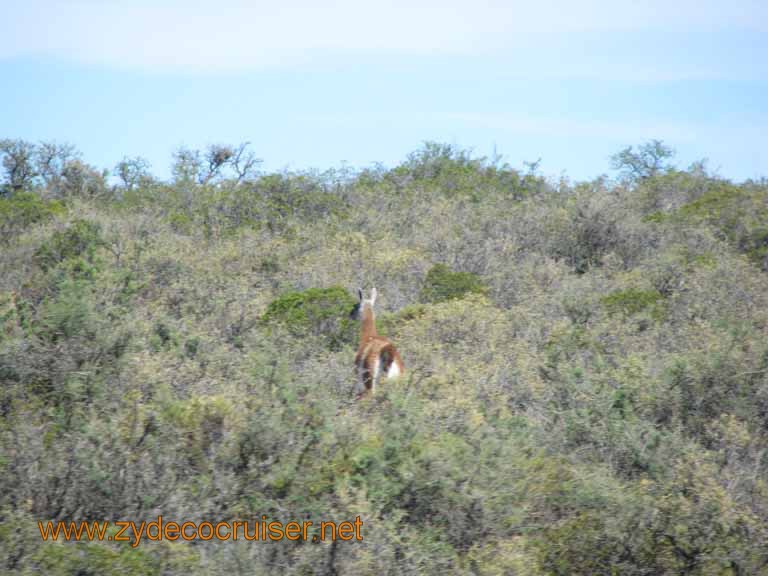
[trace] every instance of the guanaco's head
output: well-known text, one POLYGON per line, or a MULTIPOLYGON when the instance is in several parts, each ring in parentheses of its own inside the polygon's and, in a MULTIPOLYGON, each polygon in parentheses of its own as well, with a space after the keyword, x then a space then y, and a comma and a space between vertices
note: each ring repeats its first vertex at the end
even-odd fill
POLYGON ((370 309, 372 315, 373 313, 373 309, 377 295, 377 290, 374 286, 371 291, 370 299, 365 299, 362 288, 358 288, 358 295, 359 301, 353 308, 350 314, 350 318, 357 320, 361 320, 366 309, 370 309))

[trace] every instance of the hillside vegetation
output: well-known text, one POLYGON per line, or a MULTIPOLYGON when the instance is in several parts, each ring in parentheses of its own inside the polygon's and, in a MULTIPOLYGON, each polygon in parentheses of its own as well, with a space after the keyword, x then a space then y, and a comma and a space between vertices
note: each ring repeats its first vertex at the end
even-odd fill
POLYGON ((0 573, 72 575, 392 574, 565 575, 768 575, 768 180, 733 183, 697 164, 685 170, 671 166, 671 152, 658 141, 621 151, 613 159, 618 178, 576 183, 548 181, 531 164, 527 172, 444 145, 427 144, 395 168, 263 173, 247 146, 177 151, 171 181, 158 181, 141 159, 127 159, 115 169, 119 184, 86 163, 68 146, 3 140, 0 227, 0 573), (363 542, 233 542, 42 542, 37 520, 156 520, 160 513, 165 520, 214 522, 250 519, 363 521, 363 542), (378 329, 397 344, 408 371, 404 378, 382 383, 374 398, 353 402, 356 326, 348 319, 357 286, 378 287, 378 329))

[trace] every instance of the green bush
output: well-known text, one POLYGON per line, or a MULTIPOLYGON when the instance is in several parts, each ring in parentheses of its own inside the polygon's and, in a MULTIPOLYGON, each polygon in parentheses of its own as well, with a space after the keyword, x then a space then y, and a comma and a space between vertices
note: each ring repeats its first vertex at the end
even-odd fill
POLYGON ((179 338, 173 329, 165 322, 161 320, 155 323, 152 330, 149 341, 151 348, 155 351, 172 348, 178 345, 179 338))
POLYGON ((750 188, 737 186, 723 181, 714 181, 709 184, 707 191, 692 201, 687 203, 671 214, 668 219, 677 224, 693 224, 706 223, 713 227, 719 234, 764 270, 768 270, 768 229, 765 224, 768 219, 768 190, 763 187, 750 188))
POLYGON ((615 291, 601 298, 601 302, 609 314, 622 314, 625 316, 632 316, 648 309, 654 319, 662 319, 665 311, 664 304, 664 299, 662 295, 659 291, 654 289, 646 290, 632 288, 628 289, 615 291))
POLYGON ((407 322, 422 318, 427 312, 429 306, 422 304, 415 304, 405 307, 394 313, 385 313, 378 315, 376 319, 377 323, 377 329, 380 334, 386 336, 394 335, 397 329, 407 322))
POLYGON ((52 542, 46 542, 36 553, 35 566, 44 572, 58 574, 62 576, 87 576, 99 574, 118 573, 128 576, 151 576, 161 574, 160 563, 155 555, 148 551, 139 547, 112 545, 96 542, 79 545, 75 545, 68 543, 60 544, 52 542))
MULTIPOLYGON (((768 272, 768 226, 762 226, 751 231, 744 235, 739 241, 739 248, 755 263, 765 271, 768 272)), ((764 216, 768 219, 768 213, 764 216)))
POLYGON ((357 331, 357 322, 348 315, 358 301, 343 288, 336 286, 327 288, 313 288, 303 291, 288 292, 270 303, 261 320, 268 322, 278 322, 285 326, 293 335, 300 337, 313 336, 320 337, 331 349, 336 349, 344 344, 353 342, 357 331))
MULTIPOLYGON (((500 164, 498 158, 473 157, 470 151, 461 149, 452 145, 433 142, 425 142, 422 148, 410 154, 405 162, 385 174, 385 180, 401 186, 415 186, 432 190, 443 197, 462 197, 477 201, 484 200, 497 193, 504 197, 519 200, 547 188, 545 180, 532 172, 523 176, 506 164, 500 164)), ((363 178, 370 177, 369 172, 361 174, 363 178)))
POLYGON ((0 197, 0 242, 7 241, 19 234, 32 225, 49 219, 57 215, 63 214, 65 210, 62 204, 57 201, 48 201, 40 199, 36 194, 29 192, 18 192, 8 198, 0 197))
POLYGON ((337 215, 342 213, 344 209, 344 203, 341 197, 329 190, 320 179, 302 174, 276 174, 262 177, 257 181, 251 194, 263 199, 264 203, 263 209, 266 216, 266 224, 271 228, 279 228, 287 220, 291 218, 307 221, 326 218, 332 215, 337 215))
POLYGON ((577 186, 577 195, 568 199, 562 212, 552 211, 550 217, 546 218, 544 232, 548 246, 548 254, 557 260, 564 260, 577 274, 584 274, 591 269, 601 267, 607 255, 611 253, 630 255, 642 249, 642 245, 634 241, 624 228, 623 223, 625 207, 614 197, 605 193, 601 182, 577 186))
POLYGON ((35 253, 35 259, 44 271, 52 268, 64 261, 82 256, 87 262, 92 263, 97 249, 104 244, 101 232, 101 226, 97 223, 86 220, 78 219, 63 231, 56 231, 51 238, 40 246, 35 253))
POLYGON ((466 272, 454 272, 447 266, 443 264, 435 264, 428 272, 423 284, 420 296, 420 301, 428 303, 436 303, 461 298, 467 294, 474 293, 483 295, 487 294, 488 288, 477 274, 466 272))
POLYGON ((89 339, 95 336, 97 319, 93 306, 92 297, 87 288, 82 282, 74 281, 65 281, 60 286, 56 297, 44 303, 38 311, 36 326, 38 336, 54 342, 60 339, 72 338, 76 337, 89 339))

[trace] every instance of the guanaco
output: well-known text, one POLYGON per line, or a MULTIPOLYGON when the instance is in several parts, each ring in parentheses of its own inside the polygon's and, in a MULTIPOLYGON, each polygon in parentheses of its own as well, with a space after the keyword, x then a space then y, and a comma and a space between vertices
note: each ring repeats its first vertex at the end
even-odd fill
POLYGON ((355 306, 350 315, 354 319, 361 320, 360 341, 355 360, 355 364, 357 379, 355 389, 358 399, 367 393, 374 394, 377 385, 383 374, 386 379, 397 377, 404 374, 404 364, 398 351, 392 343, 385 337, 378 335, 375 324, 374 306, 377 295, 377 290, 374 286, 369 299, 365 299, 362 288, 358 288, 359 301, 355 306))

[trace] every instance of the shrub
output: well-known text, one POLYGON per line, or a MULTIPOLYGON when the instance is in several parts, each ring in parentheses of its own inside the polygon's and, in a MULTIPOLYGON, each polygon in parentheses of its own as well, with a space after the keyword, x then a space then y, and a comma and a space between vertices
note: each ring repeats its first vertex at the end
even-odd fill
POLYGON ((678 224, 697 224, 703 222, 709 224, 722 236, 764 270, 768 270, 768 229, 764 223, 768 218, 768 190, 759 187, 754 189, 743 186, 738 186, 722 181, 711 181, 707 191, 694 200, 682 206, 670 215, 669 219, 678 224))
POLYGON ((485 295, 488 289, 479 276, 469 272, 454 272, 447 266, 443 264, 435 264, 428 272, 421 291, 420 300, 427 303, 436 303, 461 298, 467 294, 473 293, 485 295))
POLYGON ((69 227, 62 231, 55 232, 50 239, 42 244, 35 253, 35 258, 39 265, 45 270, 52 268, 67 259, 83 256, 89 262, 93 262, 96 250, 104 243, 101 233, 101 228, 99 224, 85 220, 77 219, 69 227))
POLYGON ((612 168, 620 171, 625 178, 632 182, 648 179, 671 170, 668 160, 674 156, 674 151, 659 140, 652 140, 638 147, 636 152, 631 145, 611 157, 612 168))
POLYGON ((768 226, 764 226, 747 233, 739 242, 739 248, 754 262, 764 271, 768 271, 768 226))
POLYGON ((552 197, 547 206, 536 206, 535 219, 522 224, 526 244, 536 241, 530 236, 539 234, 544 245, 547 255, 556 260, 564 262, 578 274, 582 275, 594 268, 601 268, 616 257, 624 269, 632 268, 644 257, 656 249, 659 239, 655 227, 648 222, 643 222, 632 209, 634 202, 633 198, 620 190, 609 188, 605 180, 599 177, 594 181, 577 185, 572 194, 552 197))
POLYGON ((378 315, 376 319, 378 332, 383 335, 387 336, 395 334, 397 328, 405 323, 413 320, 417 320, 425 316, 428 310, 428 306, 421 304, 414 304, 403 308, 395 313, 386 313, 378 315))
POLYGON ((609 314, 622 314, 625 316, 631 316, 639 313, 647 309, 655 319, 661 319, 664 314, 664 307, 663 296, 659 291, 654 289, 646 290, 632 288, 624 290, 617 290, 601 298, 601 302, 609 314))
POLYGON ((354 340, 356 324, 348 315, 357 301, 343 288, 336 286, 327 288, 313 288, 303 291, 288 292, 271 302, 262 318, 266 322, 280 322, 294 335, 299 337, 318 336, 331 348, 335 349, 354 340))
POLYGON ((92 298, 83 282, 73 281, 64 281, 60 286, 56 298, 45 302, 39 312, 36 325, 38 332, 38 336, 53 342, 63 338, 83 338, 90 339, 95 337, 96 331, 97 318, 93 308, 92 298))
MULTIPOLYGON (((498 158, 473 157, 471 151, 461 149, 452 145, 429 142, 425 142, 423 147, 409 155, 406 161, 384 175, 386 180, 404 186, 416 184, 421 189, 431 189, 443 196, 469 198, 475 201, 486 199, 491 193, 501 192, 503 196, 519 200, 531 194, 546 189, 546 181, 534 173, 538 163, 533 164, 534 170, 523 176, 517 171, 512 169, 506 164, 501 164, 498 158)), ((370 178, 371 172, 361 174, 363 178, 370 178)))
POLYGON ((33 193, 27 192, 18 192, 8 198, 0 197, 0 242, 9 240, 22 232, 30 226, 49 219, 64 212, 64 208, 60 202, 43 200, 33 193))
POLYGON ((341 197, 327 189, 319 179, 306 174, 276 174, 262 177, 253 185, 253 191, 264 203, 262 208, 266 223, 269 229, 281 229, 289 219, 295 218, 304 221, 312 221, 325 219, 333 215, 343 214, 345 205, 341 197))

